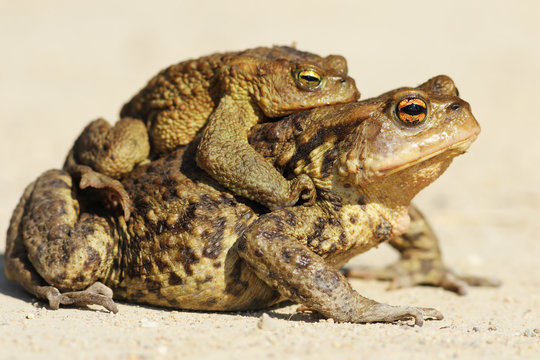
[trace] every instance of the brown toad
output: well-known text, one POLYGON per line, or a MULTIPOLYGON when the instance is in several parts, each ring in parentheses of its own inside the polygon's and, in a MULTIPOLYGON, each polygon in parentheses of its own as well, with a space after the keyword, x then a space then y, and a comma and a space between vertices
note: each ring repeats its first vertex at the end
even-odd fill
MULTIPOLYGON (((252 199, 272 209, 294 205, 302 194, 313 201, 315 194, 314 186, 308 176, 301 174, 291 179, 285 179, 249 145, 247 140, 249 129, 257 123, 289 114, 295 111, 326 105, 350 102, 358 99, 359 93, 352 78, 348 77, 346 61, 342 56, 332 55, 325 58, 289 47, 261 47, 240 52, 220 53, 183 62, 166 68, 153 78, 121 111, 121 120, 113 127, 101 119, 91 123, 77 140, 67 162, 67 169, 73 169, 75 164, 87 165, 102 174, 118 179, 131 171, 135 165, 147 159, 149 154, 148 135, 154 157, 160 156, 188 143, 201 131, 202 138, 196 156, 198 165, 222 185, 236 194, 252 199)), ((125 205, 125 195, 117 183, 92 173, 83 172, 82 186, 102 187, 107 186, 117 190, 125 205)))
POLYGON ((13 215, 7 237, 6 274, 40 299, 47 299, 53 309, 60 304, 100 304, 112 311, 117 311, 112 298, 173 308, 207 310, 235 310, 260 309, 289 298, 337 321, 363 322, 392 321, 411 318, 420 326, 425 317, 443 318, 436 309, 386 305, 363 297, 353 289, 339 270, 352 257, 389 240, 402 252, 401 269, 407 270, 410 283, 430 283, 450 288, 453 281, 442 265, 437 242, 423 218, 410 204, 411 198, 446 170, 454 157, 464 152, 481 131, 467 103, 456 96, 457 92, 450 78, 441 75, 416 88, 402 88, 362 102, 318 108, 294 114, 279 122, 257 125, 251 130, 250 144, 288 178, 306 174, 314 181, 318 194, 314 206, 301 205, 268 212, 256 204, 247 203, 227 192, 194 164, 197 140, 149 164, 138 167, 122 181, 134 204, 134 213, 128 221, 92 204, 91 190, 79 191, 66 171, 54 170, 46 172, 27 188, 13 215), (413 266, 419 262, 425 265, 415 271, 413 266))

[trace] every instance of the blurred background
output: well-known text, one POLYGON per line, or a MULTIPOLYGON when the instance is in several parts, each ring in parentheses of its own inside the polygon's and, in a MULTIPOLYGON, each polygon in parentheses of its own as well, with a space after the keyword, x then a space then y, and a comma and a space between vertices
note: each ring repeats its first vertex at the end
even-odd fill
POLYGON ((101 116, 114 123, 122 105, 162 68, 185 59, 217 52, 263 46, 296 44, 299 49, 325 55, 342 53, 348 60, 350 73, 356 80, 364 99, 396 87, 417 85, 435 75, 446 74, 454 79, 463 98, 469 102, 483 130, 470 152, 457 160, 444 176, 419 196, 418 203, 429 216, 441 236, 448 262, 462 271, 481 269, 507 281, 513 281, 511 266, 538 276, 540 248, 540 160, 540 1, 458 0, 442 2, 424 1, 292 1, 274 0, 266 2, 247 0, 209 1, 202 0, 138 1, 14 1, 0 0, 0 152, 2 168, 0 172, 0 247, 3 251, 9 217, 25 186, 46 169, 60 167, 75 138, 90 120, 101 116))

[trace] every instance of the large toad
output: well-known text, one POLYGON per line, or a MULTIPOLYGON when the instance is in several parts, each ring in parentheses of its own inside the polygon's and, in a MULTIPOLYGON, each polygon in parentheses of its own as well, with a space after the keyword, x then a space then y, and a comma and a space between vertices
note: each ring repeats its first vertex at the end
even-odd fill
POLYGON ((318 192, 315 205, 301 205, 268 212, 256 204, 245 202, 227 192, 195 165, 196 141, 152 163, 138 167, 122 181, 134 204, 134 213, 129 220, 102 210, 91 201, 93 190, 79 191, 66 172, 57 169, 46 172, 27 188, 13 215, 8 233, 6 256, 6 274, 37 297, 48 300, 53 309, 60 304, 99 304, 116 313, 112 297, 126 301, 185 309, 218 310, 260 309, 288 298, 337 321, 363 322, 392 321, 411 318, 420 326, 425 317, 443 318, 437 310, 405 306, 390 306, 363 297, 353 289, 339 270, 352 257, 389 240, 404 254, 397 275, 411 279, 411 283, 429 283, 453 289, 455 284, 442 265, 437 242, 420 213, 410 206, 411 198, 445 171, 454 157, 464 152, 481 131, 466 102, 457 97, 457 91, 449 77, 440 76, 416 88, 402 88, 363 102, 320 108, 295 114, 279 122, 256 125, 250 135, 251 145, 288 178, 305 174, 313 180, 318 192), (423 265, 415 271, 417 262, 423 265))
POLYGON ((147 159, 150 150, 154 157, 163 156, 179 146, 188 144, 201 130, 202 136, 196 155, 198 165, 222 185, 236 194, 256 201, 272 209, 295 205, 301 195, 312 200, 315 196, 313 183, 304 173, 290 179, 284 178, 249 145, 247 140, 249 129, 257 123, 305 109, 357 100, 359 95, 353 79, 347 76, 347 64, 343 57, 335 55, 324 57, 287 47, 261 47, 240 52, 220 53, 183 62, 166 68, 153 78, 121 111, 121 120, 112 127, 102 119, 90 123, 77 140, 67 162, 67 168, 72 175, 82 173, 81 187, 109 187, 116 190, 127 213, 129 206, 122 188, 114 181, 99 174, 118 179, 131 171, 133 167, 147 159), (89 165, 98 175, 76 165, 89 165))

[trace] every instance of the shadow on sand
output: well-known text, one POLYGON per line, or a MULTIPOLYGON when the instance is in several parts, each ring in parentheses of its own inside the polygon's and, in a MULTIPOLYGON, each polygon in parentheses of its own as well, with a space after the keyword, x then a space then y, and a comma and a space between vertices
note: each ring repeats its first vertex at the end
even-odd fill
POLYGON ((21 299, 27 301, 31 301, 32 297, 27 293, 25 292, 23 288, 16 283, 8 280, 5 273, 5 257, 4 253, 0 253, 0 294, 12 297, 21 299))
MULTIPOLYGON (((206 311, 197 311, 163 308, 140 304, 136 306, 150 309, 168 311, 184 311, 196 313, 210 313, 233 316, 254 317, 256 318, 261 316, 265 312, 269 314, 272 318, 306 322, 318 322, 320 318, 316 315, 307 313, 298 313, 286 314, 275 311, 280 308, 294 304, 290 301, 286 301, 267 309, 255 311, 242 311, 228 312, 206 311)), ((5 255, 0 252, 0 294, 22 300, 28 302, 32 302, 35 298, 30 295, 20 286, 16 283, 8 280, 5 273, 5 255)), ((83 307, 79 307, 79 309, 87 311, 107 311, 103 309, 92 309, 83 307)), ((128 303, 120 302, 118 303, 126 305, 128 303)), ((44 307, 49 307, 44 303, 43 303, 44 307)))

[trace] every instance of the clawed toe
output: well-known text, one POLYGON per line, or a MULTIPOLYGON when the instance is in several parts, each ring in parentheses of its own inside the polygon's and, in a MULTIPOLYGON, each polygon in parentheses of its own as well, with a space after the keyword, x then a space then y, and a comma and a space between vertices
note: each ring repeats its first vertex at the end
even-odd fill
POLYGON ((436 320, 442 320, 444 319, 444 315, 440 312, 437 310, 433 308, 419 308, 421 311, 424 317, 427 317, 432 318, 436 320))

